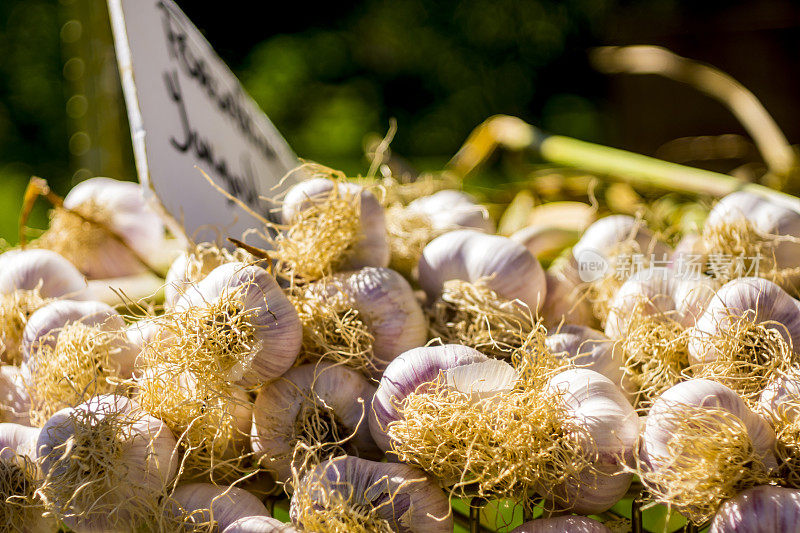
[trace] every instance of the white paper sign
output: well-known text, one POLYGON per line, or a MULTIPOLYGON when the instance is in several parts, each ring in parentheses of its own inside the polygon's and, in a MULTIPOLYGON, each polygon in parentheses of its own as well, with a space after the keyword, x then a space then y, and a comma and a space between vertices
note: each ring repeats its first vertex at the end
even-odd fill
POLYGON ((184 226, 187 235, 197 240, 216 240, 220 233, 240 238, 243 232, 258 224, 253 218, 213 188, 195 167, 203 169, 215 183, 262 215, 267 216, 274 208, 258 196, 274 197, 280 191, 274 187, 288 173, 299 165, 297 157, 266 116, 245 92, 240 83, 201 34, 171 0, 108 0, 118 60, 131 128, 138 175, 141 183, 154 193, 168 216, 184 226))

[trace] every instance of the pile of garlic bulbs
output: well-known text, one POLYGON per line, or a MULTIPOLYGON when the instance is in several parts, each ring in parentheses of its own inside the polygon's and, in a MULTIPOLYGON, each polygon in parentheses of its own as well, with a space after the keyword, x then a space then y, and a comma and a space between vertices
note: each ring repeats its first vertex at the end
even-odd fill
POLYGON ((152 266, 147 259, 166 241, 165 229, 135 186, 106 179, 87 180, 72 191, 39 241, 0 255, 0 465, 3 469, 1 528, 23 531, 216 531, 447 532, 460 520, 452 500, 511 501, 528 517, 548 515, 502 531, 619 531, 608 511, 636 489, 649 505, 662 504, 713 531, 732 531, 753 520, 751 507, 768 507, 763 523, 778 529, 800 509, 800 303, 793 298, 800 261, 792 259, 800 216, 736 193, 713 208, 705 228, 672 248, 640 218, 617 214, 595 220, 573 247, 546 268, 532 252, 541 249, 528 238, 497 235, 488 210, 466 193, 439 185, 423 197, 351 181, 336 173, 321 173, 290 188, 282 203, 280 224, 259 220, 252 228, 268 242, 236 248, 187 240, 165 273, 161 300, 120 301, 116 308, 94 300, 87 279, 134 275, 152 266), (742 269, 722 268, 724 254, 749 254, 742 269), (752 254, 764 259, 765 269, 752 271, 752 254), (272 517, 276 500, 286 522, 272 517))

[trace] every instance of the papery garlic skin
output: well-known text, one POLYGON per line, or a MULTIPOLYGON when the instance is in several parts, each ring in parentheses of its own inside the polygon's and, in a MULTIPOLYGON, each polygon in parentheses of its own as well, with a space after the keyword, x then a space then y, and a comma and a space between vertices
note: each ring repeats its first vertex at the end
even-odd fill
POLYGON ((611 533, 613 531, 603 524, 591 518, 582 516, 561 516, 550 518, 542 518, 530 521, 525 523, 511 531, 511 533, 611 533))
POLYGON ((308 292, 320 294, 327 299, 342 297, 349 303, 349 307, 357 311, 373 336, 372 351, 372 362, 379 375, 394 358, 405 351, 425 344, 428 333, 428 322, 408 282, 399 273, 387 268, 366 267, 357 271, 336 274, 329 280, 313 284, 308 292))
POLYGON ((631 276, 620 288, 614 298, 606 321, 605 332, 610 338, 617 339, 623 338, 627 333, 635 309, 642 316, 655 316, 672 321, 685 328, 693 326, 702 314, 714 294, 714 287, 711 279, 703 275, 696 277, 678 277, 672 269, 659 267, 649 267, 631 276))
POLYGON ((365 456, 378 456, 378 450, 371 436, 368 421, 370 404, 376 389, 362 374, 340 365, 319 363, 302 365, 289 370, 280 378, 263 385, 258 394, 254 405, 251 445, 262 467, 273 472, 279 481, 287 480, 292 476, 291 465, 294 443, 303 437, 304 422, 316 405, 319 409, 328 408, 321 412, 326 418, 335 417, 330 423, 337 426, 339 440, 353 435, 344 445, 365 456))
POLYGON ((312 469, 295 489, 290 506, 290 515, 294 523, 301 527, 303 511, 299 506, 311 503, 321 506, 332 497, 337 496, 358 510, 373 510, 376 518, 387 521, 392 530, 410 533, 449 533, 453 531, 453 521, 448 498, 432 478, 419 469, 405 464, 368 461, 349 455, 328 460, 312 469), (300 495, 306 496, 310 501, 301 501, 300 495))
POLYGON ((625 361, 623 352, 615 343, 600 331, 585 326, 567 325, 561 327, 554 333, 548 336, 545 341, 546 347, 555 355, 562 354, 577 366, 595 371, 607 377, 614 383, 619 385, 624 375, 623 366, 625 361))
POLYGON ((459 345, 446 345, 415 348, 400 355, 387 366, 373 399, 369 417, 369 429, 375 442, 381 450, 386 451, 391 449, 390 439, 386 433, 389 423, 401 419, 396 407, 405 398, 426 383, 433 383, 441 373, 460 366, 489 361, 488 357, 473 348, 459 345))
POLYGON ((271 275, 259 267, 236 262, 220 265, 200 282, 188 289, 175 304, 176 311, 184 311, 190 308, 209 306, 220 300, 239 298, 249 323, 255 327, 254 342, 256 350, 249 368, 234 369, 242 374, 245 382, 262 382, 281 375, 292 366, 300 350, 302 339, 302 328, 296 310, 271 275))
POLYGON ((373 193, 356 184, 339 182, 324 178, 314 178, 299 183, 291 188, 286 195, 282 208, 282 222, 287 225, 291 224, 296 214, 308 208, 315 201, 322 201, 338 187, 339 194, 360 199, 360 212, 361 238, 354 246, 350 256, 341 269, 356 269, 368 266, 383 267, 389 266, 390 252, 383 207, 373 193))
POLYGON ((792 375, 777 375, 769 382, 760 395, 758 405, 761 411, 778 420, 782 418, 786 418, 790 421, 796 421, 800 416, 800 374, 795 373, 792 375))
POLYGON ((235 522, 241 519, 257 516, 270 517, 269 512, 262 502, 255 496, 246 490, 233 486, 220 486, 208 483, 189 483, 177 487, 171 496, 169 502, 170 510, 175 517, 185 516, 189 518, 189 523, 201 525, 216 522, 216 530, 223 531, 235 522))
POLYGON ((800 523, 800 490, 791 489, 772 486, 759 486, 745 490, 735 497, 727 501, 720 507, 711 524, 708 533, 765 533, 797 531, 800 523))
POLYGON ((135 402, 119 395, 104 395, 92 398, 74 408, 64 408, 50 418, 41 429, 36 445, 42 473, 46 481, 42 491, 48 507, 57 507, 64 523, 77 532, 97 532, 122 531, 130 529, 134 519, 142 518, 128 511, 124 506, 129 502, 155 500, 177 473, 178 456, 176 439, 163 422, 141 411, 135 402), (66 477, 75 461, 84 461, 86 455, 106 454, 103 472, 90 472, 106 484, 106 476, 113 476, 111 483, 89 509, 74 508, 75 501, 54 499, 55 495, 75 491, 78 487, 66 486, 66 483, 88 484, 92 479, 85 477, 78 479, 66 477), (77 448, 76 435, 104 423, 108 416, 113 426, 119 425, 114 441, 120 448, 113 454, 102 448, 112 443, 99 440, 93 443, 91 451, 77 448), (116 512, 110 513, 109 506, 121 506, 116 512), (54 489, 53 494, 48 489, 51 485, 54 489))
POLYGON ((471 228, 487 233, 493 233, 495 228, 494 224, 488 214, 486 208, 476 203, 473 197, 466 193, 456 190, 442 190, 427 196, 418 198, 409 203, 407 207, 408 211, 425 215, 429 218, 432 228, 436 230, 451 230, 465 228, 471 228))
MULTIPOLYGON (((685 409, 700 408, 723 411, 732 415, 744 424, 753 447, 755 455, 760 458, 769 470, 778 465, 773 451, 775 440, 775 433, 765 419, 752 411, 740 396, 723 384, 706 379, 696 378, 675 385, 663 393, 655 402, 648 413, 642 437, 642 453, 649 468, 655 470, 669 467, 672 459, 668 444, 674 435, 677 422, 675 416, 685 409)), ((720 424, 725 423, 720 416, 720 424)))
POLYGON ((208 242, 198 244, 191 249, 180 254, 172 263, 165 277, 164 294, 166 307, 173 307, 181 295, 192 285, 200 281, 216 268, 221 265, 228 262, 240 262, 249 264, 254 262, 254 258, 247 252, 238 248, 232 252, 208 242))
POLYGON ((690 340, 688 346, 690 363, 695 364, 710 363, 717 359, 718 355, 711 339, 725 335, 725 331, 736 318, 746 317, 756 323, 777 331, 796 352, 800 349, 800 304, 776 284, 766 279, 750 277, 733 279, 721 287, 707 305, 705 311, 696 322, 695 333, 690 340))
POLYGON ((94 327, 102 331, 120 334, 113 347, 117 350, 112 359, 118 366, 118 375, 125 378, 131 377, 140 349, 135 345, 130 343, 125 333, 126 326, 123 318, 110 306, 102 302, 86 301, 60 300, 49 303, 32 314, 25 328, 21 345, 23 364, 30 371, 35 370, 36 352, 44 346, 55 348, 61 329, 72 323, 79 322, 84 325, 94 327))
POLYGON ((102 177, 97 177, 83 181, 71 189, 64 199, 64 207, 71 210, 82 212, 81 207, 93 204, 106 212, 109 218, 101 221, 125 242, 130 249, 110 237, 104 245, 98 249, 87 251, 92 260, 84 262, 83 269, 90 278, 110 278, 131 275, 146 270, 140 259, 146 260, 159 252, 165 240, 164 226, 158 214, 149 207, 144 198, 141 185, 102 177))
POLYGON ((85 278, 69 261, 58 254, 49 250, 32 249, 30 250, 13 250, 4 254, 0 258, 8 256, 2 263, 0 270, 0 294, 8 294, 18 290, 33 290, 38 288, 40 296, 44 298, 53 298, 65 296, 75 299, 81 299, 87 285, 85 278))
POLYGON ((418 279, 422 288, 427 294, 430 301, 434 300, 441 292, 445 282, 449 280, 464 280, 473 283, 485 278, 487 286, 501 296, 510 300, 518 299, 528 306, 532 313, 536 313, 545 302, 547 286, 544 271, 536 258, 531 255, 524 246, 505 237, 485 234, 474 230, 460 230, 444 234, 431 241, 424 249, 418 267, 418 279))
MULTIPOLYGON (((617 252, 616 248, 622 244, 631 241, 635 244, 635 253, 641 253, 647 260, 652 256, 658 259, 669 257, 671 251, 670 247, 655 238, 654 234, 648 229, 642 221, 627 215, 612 215, 600 219, 589 226, 572 249, 573 258, 579 263, 597 255, 608 261, 611 255, 617 252)), ((630 253, 629 249, 623 251, 630 253)))
POLYGON ((557 394, 564 400, 567 416, 588 433, 591 439, 585 451, 592 459, 592 467, 580 473, 578 483, 538 489, 539 494, 549 499, 555 494, 560 505, 580 514, 593 514, 602 512, 610 508, 626 494, 634 475, 624 468, 631 462, 639 431, 639 419, 633 407, 617 385, 603 375, 588 369, 571 369, 559 373, 548 381, 547 390, 557 394))
POLYGON ((15 454, 28 457, 34 461, 37 457, 37 443, 41 429, 24 425, 13 423, 0 423, 0 460, 11 459, 15 454))
POLYGON ((29 411, 31 406, 30 399, 20 368, 12 365, 4 365, 0 367, 0 422, 6 422, 19 424, 27 426, 30 425, 29 411))
POLYGON ((301 533, 301 531, 290 524, 283 523, 274 518, 263 516, 251 516, 238 519, 220 532, 223 533, 301 533))

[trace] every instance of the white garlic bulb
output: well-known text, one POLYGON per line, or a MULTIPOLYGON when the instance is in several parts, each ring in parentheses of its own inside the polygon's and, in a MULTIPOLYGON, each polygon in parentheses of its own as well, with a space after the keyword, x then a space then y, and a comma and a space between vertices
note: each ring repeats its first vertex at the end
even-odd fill
POLYGON ((800 490, 784 488, 768 485, 751 488, 742 492, 722 505, 715 516, 707 533, 765 533, 797 531, 800 520, 800 490))
POLYGON ((97 396, 74 408, 63 409, 50 418, 40 432, 37 445, 44 482, 40 490, 47 507, 67 525, 78 532, 125 531, 135 528, 136 524, 153 520, 158 498, 177 471, 178 461, 175 438, 161 421, 141 411, 135 403, 120 395, 97 396))
POLYGON ((83 276, 68 260, 56 253, 49 250, 32 249, 19 251, 13 250, 4 254, 0 258, 8 256, 2 263, 0 271, 0 294, 8 294, 21 290, 31 291, 38 288, 40 296, 44 298, 53 298, 65 296, 80 299, 87 286, 86 281, 83 276))
POLYGON ((205 525, 216 523, 216 531, 222 531, 235 522, 241 519, 258 516, 269 517, 269 512, 262 502, 255 496, 246 490, 233 486, 220 486, 208 483, 189 483, 177 487, 171 496, 169 501, 171 513, 188 524, 205 525))
POLYGON ((511 533, 611 533, 611 529, 596 520, 582 516, 569 515, 550 518, 542 518, 530 521, 525 523, 511 531, 511 533))
POLYGON ((305 303, 301 302, 300 307, 309 306, 307 314, 301 308, 301 315, 308 315, 314 320, 313 299, 317 297, 332 304, 339 303, 342 307, 343 312, 350 313, 357 311, 359 320, 363 321, 372 337, 370 363, 378 375, 398 355, 408 350, 426 344, 428 329, 428 323, 409 283, 399 273, 387 268, 366 267, 357 271, 335 274, 332 278, 312 284, 307 292, 310 297, 305 303))
POLYGON ((263 516, 251 516, 238 519, 220 532, 223 533, 302 533, 290 524, 285 524, 274 518, 263 516))
POLYGON ((213 322, 209 327, 219 327, 234 314, 253 328, 249 336, 240 336, 242 342, 248 343, 248 360, 237 361, 229 371, 228 379, 232 381, 243 379, 247 382, 260 382, 279 376, 292 366, 299 352, 302 339, 302 331, 297 312, 274 278, 260 267, 234 262, 219 266, 200 282, 188 289, 175 304, 175 310, 179 312, 221 309, 217 318, 210 318, 213 322))
POLYGON ((376 444, 384 451, 390 450, 391 446, 390 440, 386 432, 390 422, 399 420, 400 416, 396 407, 405 397, 414 392, 422 385, 435 381, 440 373, 461 366, 488 361, 488 357, 472 348, 458 345, 445 345, 415 348, 400 355, 388 365, 372 401, 372 408, 369 413, 369 429, 376 444))
POLYGON ((188 251, 181 253, 172 263, 166 275, 164 289, 165 305, 172 308, 178 299, 191 285, 200 281, 208 275, 212 270, 225 263, 232 262, 252 263, 254 259, 250 254, 243 250, 238 248, 232 252, 208 242, 198 244, 188 251))
POLYGON ((360 216, 361 238, 353 247, 352 254, 341 268, 346 269, 356 269, 368 266, 385 267, 389 265, 390 251, 386 233, 386 225, 383 208, 375 195, 357 184, 336 182, 325 178, 315 178, 301 182, 290 189, 285 198, 282 208, 283 224, 291 224, 298 213, 308 208, 314 202, 324 200, 338 187, 339 193, 346 197, 358 198, 360 202, 360 216))
POLYGON ((571 369, 559 373, 549 380, 546 389, 560 395, 566 407, 565 416, 584 431, 589 441, 584 444, 584 452, 591 460, 591 467, 579 472, 577 480, 557 486, 539 488, 538 492, 546 498, 557 502, 563 507, 581 514, 594 514, 607 510, 624 496, 632 480, 632 473, 625 468, 632 458, 639 431, 639 419, 630 403, 617 386, 605 376, 588 369, 571 369))
POLYGON ((585 293, 585 289, 579 275, 574 261, 562 256, 554 261, 545 273, 547 287, 545 301, 540 313, 547 328, 556 328, 562 324, 578 325, 592 327, 597 323, 592 311, 592 307, 585 293))
POLYGON ((295 444, 302 441, 310 446, 325 442, 347 440, 341 444, 348 451, 365 457, 375 457, 379 455, 370 433, 368 420, 370 403, 376 388, 361 374, 345 367, 323 363, 301 365, 290 370, 280 378, 263 385, 258 394, 253 408, 252 449, 260 459, 260 466, 273 472, 278 480, 283 481, 291 477, 292 455, 295 444))
POLYGON ((30 407, 30 398, 20 371, 20 368, 12 365, 4 365, 0 367, 0 422, 7 422, 25 425, 30 425, 29 413, 30 407))
POLYGON ((111 236, 103 229, 88 225, 74 215, 56 212, 50 228, 37 243, 41 246, 64 254, 87 276, 94 279, 127 276, 146 271, 142 261, 146 260, 159 252, 165 240, 164 227, 160 217, 146 204, 140 184, 98 177, 86 180, 76 185, 64 198, 64 207, 101 223, 118 237, 111 236))
POLYGON ((785 419, 792 421, 797 420, 800 416, 800 376, 796 371, 790 375, 778 375, 773 378, 764 389, 761 394, 759 400, 759 406, 763 412, 768 414, 776 420, 785 419))
POLYGON ((561 354, 572 361, 574 365, 595 371, 607 377, 615 384, 619 384, 624 374, 622 367, 624 360, 622 352, 617 345, 600 331, 585 326, 567 325, 561 327, 554 333, 547 337, 545 343, 548 349, 555 355, 561 354))
POLYGON ((471 228, 491 234, 494 230, 494 224, 488 214, 486 208, 476 203, 473 197, 466 193, 456 190, 442 190, 430 195, 418 198, 408 204, 407 211, 426 215, 429 219, 434 230, 450 230, 466 228, 471 228))
POLYGON ((651 256, 657 259, 668 258, 671 252, 670 247, 658 240, 642 221, 627 215, 612 215, 600 219, 589 226, 573 249, 573 256, 579 265, 583 262, 598 258, 609 262, 613 254, 620 252, 642 254, 648 260, 651 256))
POLYGON ((0 423, 0 460, 10 459, 16 454, 22 456, 26 456, 32 459, 37 459, 37 443, 41 429, 13 423, 0 423))
POLYGON ((424 250, 418 266, 418 276, 420 284, 431 302, 440 294, 446 281, 451 280, 464 280, 473 283, 485 278, 487 286, 501 296, 510 300, 518 299, 528 306, 532 313, 536 313, 544 303, 547 289, 544 271, 538 261, 520 244, 505 237, 489 235, 473 230, 459 230, 442 235, 429 243, 424 250))
POLYGON ((448 498, 432 479, 419 469, 403 464, 370 461, 349 456, 344 456, 328 460, 317 466, 307 473, 295 489, 291 500, 290 513, 293 522, 305 530, 316 531, 323 525, 339 530, 350 526, 361 525, 365 530, 381 528, 410 533, 448 533, 453 531, 453 522, 448 498))

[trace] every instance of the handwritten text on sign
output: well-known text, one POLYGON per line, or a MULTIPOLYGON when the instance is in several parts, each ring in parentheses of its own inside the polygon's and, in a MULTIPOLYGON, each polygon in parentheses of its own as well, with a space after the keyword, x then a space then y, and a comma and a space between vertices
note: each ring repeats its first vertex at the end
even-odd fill
POLYGON ((183 224, 188 235, 199 240, 217 238, 217 230, 238 237, 256 222, 212 187, 195 167, 203 168, 217 184, 261 214, 267 216, 270 208, 259 196, 271 197, 280 192, 275 187, 282 178, 300 164, 291 149, 269 120, 242 88, 240 83, 199 32, 171 0, 109 0, 117 53, 131 126, 138 173, 141 182, 155 193, 169 216, 183 224))

